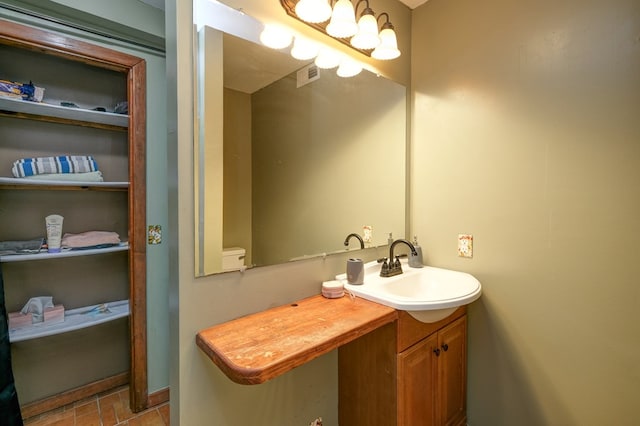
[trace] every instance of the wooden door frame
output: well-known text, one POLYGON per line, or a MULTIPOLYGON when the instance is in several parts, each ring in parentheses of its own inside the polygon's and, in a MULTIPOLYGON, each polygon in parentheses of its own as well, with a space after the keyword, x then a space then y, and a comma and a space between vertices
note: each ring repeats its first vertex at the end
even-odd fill
POLYGON ((127 78, 127 86, 129 118, 128 136, 129 154, 128 226, 129 252, 130 351, 131 353, 129 375, 118 375, 60 395, 58 399, 54 397, 40 403, 29 404, 29 414, 34 414, 69 403, 69 399, 80 398, 129 382, 131 410, 135 413, 149 407, 147 371, 146 282, 146 107, 146 63, 144 59, 75 39, 62 34, 43 30, 5 20, 0 20, 0 43, 56 56, 123 73, 127 78))

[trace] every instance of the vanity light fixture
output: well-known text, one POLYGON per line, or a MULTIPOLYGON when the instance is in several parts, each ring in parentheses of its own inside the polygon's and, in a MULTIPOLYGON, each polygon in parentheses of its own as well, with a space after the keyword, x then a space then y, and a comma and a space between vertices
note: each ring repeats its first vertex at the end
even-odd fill
POLYGON ((373 58, 381 60, 387 60, 394 59, 400 56, 401 53, 397 46, 397 38, 393 26, 389 20, 389 16, 386 12, 378 15, 378 21, 381 17, 386 16, 386 20, 383 24, 379 35, 380 39, 380 44, 375 48, 371 54, 373 58))
POLYGON ((320 23, 329 20, 332 14, 332 9, 329 0, 300 0, 295 6, 295 12, 303 21, 313 23, 320 23))
POLYGON ((378 33, 378 26, 374 11, 370 8, 368 0, 359 0, 356 6, 356 12, 360 3, 365 3, 365 7, 360 16, 358 23, 358 31, 351 39, 351 45, 356 48, 367 50, 373 49, 380 44, 380 39, 378 33))
POLYGON ((357 0, 354 7, 351 0, 280 0, 281 5, 289 15, 297 19, 323 33, 333 37, 352 48, 368 56, 381 60, 387 60, 399 57, 401 53, 397 45, 397 37, 393 26, 390 21, 389 14, 384 12, 376 16, 369 4, 370 0, 357 0), (364 7, 357 22, 355 17, 361 3, 364 7), (328 24, 327 6, 332 10, 328 24), (318 12, 312 12, 312 7, 318 7, 318 12), (385 19, 379 29, 380 18, 385 19))

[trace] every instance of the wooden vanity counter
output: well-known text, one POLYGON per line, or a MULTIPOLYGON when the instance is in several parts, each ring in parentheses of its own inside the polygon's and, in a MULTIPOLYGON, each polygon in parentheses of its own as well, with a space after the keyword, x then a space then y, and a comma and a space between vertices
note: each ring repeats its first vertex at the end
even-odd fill
POLYGON ((338 299, 328 299, 319 295, 243 317, 208 328, 199 332, 196 337, 196 343, 229 378, 238 384, 259 384, 276 377, 358 338, 386 324, 394 322, 399 317, 395 309, 359 298, 351 298, 347 295, 338 299))

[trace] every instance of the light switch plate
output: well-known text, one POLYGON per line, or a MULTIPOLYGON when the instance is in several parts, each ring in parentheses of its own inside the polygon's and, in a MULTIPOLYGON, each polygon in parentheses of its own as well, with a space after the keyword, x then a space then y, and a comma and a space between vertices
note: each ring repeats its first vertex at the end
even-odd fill
POLYGON ((471 258, 473 255, 473 236, 470 234, 458 234, 458 257, 464 257, 471 258))

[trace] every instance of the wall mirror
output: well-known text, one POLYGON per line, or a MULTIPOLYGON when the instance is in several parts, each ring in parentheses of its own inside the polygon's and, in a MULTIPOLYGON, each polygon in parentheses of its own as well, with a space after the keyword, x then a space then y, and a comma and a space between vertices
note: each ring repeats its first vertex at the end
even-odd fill
POLYGON ((346 236, 353 232, 363 235, 365 225, 373 228, 368 246, 386 245, 390 233, 396 238, 405 237, 406 87, 365 70, 355 77, 339 78, 334 70, 319 69, 319 78, 309 81, 309 62, 294 60, 286 49, 278 51, 263 46, 257 41, 264 26, 253 18, 216 2, 206 0, 196 8, 196 16, 206 16, 207 22, 196 23, 197 49, 196 53, 197 85, 194 154, 195 172, 196 276, 238 270, 237 257, 244 255, 243 264, 247 267, 263 266, 360 249, 359 242, 353 238, 347 248, 343 243, 346 236))

